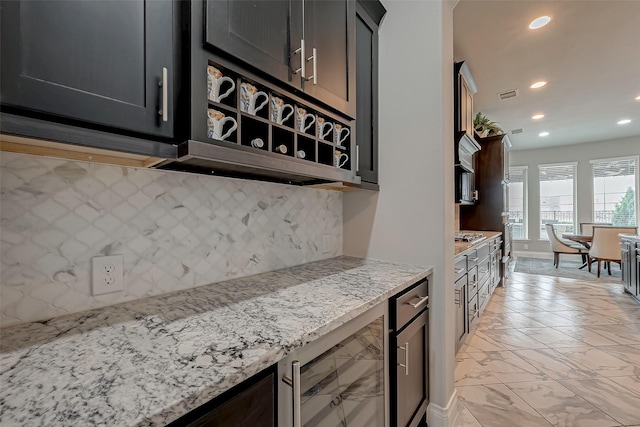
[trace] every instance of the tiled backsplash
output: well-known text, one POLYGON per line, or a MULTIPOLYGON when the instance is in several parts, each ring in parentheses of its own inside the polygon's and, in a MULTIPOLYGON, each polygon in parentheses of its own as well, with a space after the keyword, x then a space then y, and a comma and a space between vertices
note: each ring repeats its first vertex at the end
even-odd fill
POLYGON ((0 302, 2 326, 37 320, 258 273, 336 256, 342 254, 342 194, 338 192, 252 181, 70 161, 10 153, 1 153, 1 269, 0 302), (91 296, 91 258, 96 255, 122 254, 124 258, 125 291, 97 296, 91 296), (322 248, 323 240, 328 242, 328 248, 322 248))

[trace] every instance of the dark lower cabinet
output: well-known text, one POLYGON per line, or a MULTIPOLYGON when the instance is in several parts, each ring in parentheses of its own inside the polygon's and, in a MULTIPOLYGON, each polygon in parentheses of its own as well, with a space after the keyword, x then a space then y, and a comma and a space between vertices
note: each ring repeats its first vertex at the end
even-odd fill
POLYGON ((391 427, 413 427, 426 425, 426 410, 429 400, 429 380, 428 321, 429 311, 426 303, 428 299, 428 280, 425 279, 390 299, 390 377, 391 409, 390 413, 391 427))
POLYGON ((1 16, 1 99, 4 106, 14 107, 29 114, 44 114, 55 119, 60 117, 133 132, 164 137, 173 137, 173 7, 172 2, 147 0, 115 1, 56 1, 7 1, 2 3, 1 16))
POLYGON ((358 157, 357 170, 363 181, 373 183, 378 183, 378 31, 379 25, 386 11, 378 1, 358 0, 356 13, 356 96, 357 112, 356 123, 357 135, 356 140, 358 157))
POLYGON ((276 423, 275 414, 275 370, 270 368, 249 379, 208 403, 177 420, 169 425, 173 427, 183 426, 194 427, 275 427, 276 423))

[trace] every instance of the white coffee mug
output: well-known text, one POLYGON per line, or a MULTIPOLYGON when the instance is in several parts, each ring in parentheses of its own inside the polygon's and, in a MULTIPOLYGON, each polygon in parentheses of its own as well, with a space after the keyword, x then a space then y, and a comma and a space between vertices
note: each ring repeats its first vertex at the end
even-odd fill
POLYGON ((334 155, 334 165, 335 167, 340 168, 345 165, 348 160, 348 155, 339 151, 336 151, 334 155), (343 156, 344 158, 343 162, 342 160, 343 156))
POLYGON ((299 159, 303 159, 307 156, 306 155, 305 151, 301 150, 298 150, 296 153, 296 157, 301 158, 299 159))
POLYGON ((326 121, 325 120, 325 119, 321 117, 317 117, 316 121, 317 125, 317 137, 320 139, 324 139, 333 129, 333 123, 326 121))
POLYGON ((212 66, 207 66, 207 92, 208 99, 215 102, 219 102, 233 92, 235 88, 235 84, 234 80, 229 77, 223 76, 220 70, 212 66), (225 93, 220 94, 221 86, 226 82, 230 84, 230 86, 225 93))
POLYGON ((300 107, 296 107, 296 129, 301 132, 305 132, 313 125, 315 121, 315 117, 313 114, 307 113, 306 109, 300 107), (312 119, 307 122, 308 119, 312 119))
POLYGON ((336 123, 334 127, 334 141, 336 145, 341 146, 348 136, 349 136, 350 132, 349 128, 345 127, 338 123, 336 123))
POLYGON ((254 115, 265 106, 268 102, 269 98, 267 94, 263 91, 259 91, 255 86, 248 83, 242 83, 241 85, 240 96, 241 110, 246 113, 254 115), (256 106, 260 97, 264 97, 264 100, 260 104, 256 106))
POLYGON ((278 97, 272 96, 271 99, 271 121, 272 121, 278 124, 282 124, 290 118, 294 111, 293 106, 284 102, 284 100, 278 97), (286 114, 285 111, 289 111, 286 114))
POLYGON ((224 113, 213 109, 209 109, 207 115, 207 124, 208 128, 207 137, 220 140, 224 140, 232 134, 237 128, 237 123, 235 119, 231 117, 225 117, 224 113), (225 123, 232 123, 232 127, 228 129, 226 133, 222 134, 225 123))
POLYGON ((255 148, 263 148, 264 146, 264 140, 261 138, 255 138, 251 140, 251 146, 255 148))

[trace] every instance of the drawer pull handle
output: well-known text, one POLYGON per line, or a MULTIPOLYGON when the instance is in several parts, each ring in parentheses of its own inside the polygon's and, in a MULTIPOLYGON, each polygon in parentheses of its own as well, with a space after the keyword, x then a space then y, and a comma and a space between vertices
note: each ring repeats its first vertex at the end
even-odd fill
POLYGON ((469 258, 469 260, 473 262, 477 262, 479 258, 475 257, 476 258, 469 258))
POLYGON ((409 302, 405 303, 409 305, 410 305, 414 308, 417 308, 426 302, 427 302, 429 297, 428 296, 420 297, 418 296, 420 299, 417 303, 413 304, 409 302))
POLYGON ((458 274, 466 270, 463 268, 456 268, 455 270, 455 274, 458 274))
POLYGON ((404 364, 398 364, 398 366, 403 367, 405 371, 405 376, 409 376, 409 342, 405 342, 405 346, 404 347, 398 346, 398 349, 403 350, 405 354, 405 357, 404 364))
POLYGON ((292 387, 292 407, 293 427, 302 427, 301 418, 301 393, 300 370, 300 361, 292 361, 292 369, 291 376, 283 375, 282 381, 286 384, 292 387))
POLYGON ((168 122, 168 70, 165 66, 162 69, 162 77, 159 83, 159 87, 161 88, 161 105, 160 109, 158 113, 161 117, 163 122, 168 122))

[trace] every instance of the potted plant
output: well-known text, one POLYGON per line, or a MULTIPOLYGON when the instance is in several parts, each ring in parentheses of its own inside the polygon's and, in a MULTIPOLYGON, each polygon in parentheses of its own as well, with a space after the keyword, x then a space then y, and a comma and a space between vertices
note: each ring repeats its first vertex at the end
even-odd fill
POLYGON ((495 122, 491 120, 480 112, 478 112, 474 118, 473 125, 474 125, 474 129, 479 136, 484 138, 495 135, 500 135, 504 133, 500 126, 495 122))

